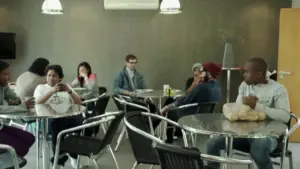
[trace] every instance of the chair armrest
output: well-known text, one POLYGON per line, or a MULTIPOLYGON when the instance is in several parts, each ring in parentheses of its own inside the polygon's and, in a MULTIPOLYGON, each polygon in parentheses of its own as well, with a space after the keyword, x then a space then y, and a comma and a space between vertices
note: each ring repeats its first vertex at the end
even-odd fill
POLYGON ((150 113, 146 112, 142 112, 142 115, 147 116, 154 117, 154 118, 162 120, 167 122, 168 123, 173 125, 179 128, 183 129, 185 128, 182 128, 182 126, 175 122, 160 115, 150 113))
POLYGON ((193 107, 196 107, 200 104, 196 103, 191 103, 193 104, 186 104, 178 107, 175 109, 181 109, 193 107))
POLYGON ((129 102, 121 98, 116 97, 113 99, 115 99, 122 104, 126 106, 127 105, 137 108, 144 110, 148 112, 150 112, 150 109, 147 107, 142 106, 134 103, 129 102))
MULTIPOLYGON (((117 112, 108 112, 104 114, 96 116, 91 117, 84 120, 83 123, 84 124, 92 122, 96 120, 105 119, 110 119, 105 117, 112 116, 113 116, 117 113, 120 113, 120 111, 115 111, 117 112)), ((102 121, 105 122, 105 121, 106 120, 102 121)))
POLYGON ((19 164, 17 158, 18 160, 18 157, 14 149, 10 146, 2 144, 0 144, 0 149, 6 150, 7 151, 11 154, 12 158, 12 160, 14 164, 15 169, 19 169, 19 164))
POLYGON ((300 125, 300 120, 295 114, 291 113, 291 118, 293 118, 297 121, 296 122, 290 129, 290 131, 289 129, 286 135, 289 137, 300 125))
POLYGON ((223 157, 210 155, 206 154, 201 154, 201 158, 204 160, 208 161, 217 162, 229 164, 235 164, 246 165, 253 164, 253 161, 251 160, 242 160, 238 159, 230 158, 223 157))
POLYGON ((82 104, 86 104, 90 103, 95 102, 100 98, 106 95, 106 93, 104 93, 99 96, 95 98, 83 101, 82 104))

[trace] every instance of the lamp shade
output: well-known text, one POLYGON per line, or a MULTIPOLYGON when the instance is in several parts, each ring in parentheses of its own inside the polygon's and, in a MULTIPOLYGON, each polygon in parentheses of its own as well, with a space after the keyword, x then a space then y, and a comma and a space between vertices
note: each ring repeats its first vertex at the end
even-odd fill
POLYGON ((181 6, 179 0, 163 0, 160 5, 160 13, 163 14, 178 14, 182 12, 181 10, 181 6))
POLYGON ((61 4, 59 0, 45 0, 42 6, 42 13, 45 14, 58 15, 63 14, 63 9, 61 4))

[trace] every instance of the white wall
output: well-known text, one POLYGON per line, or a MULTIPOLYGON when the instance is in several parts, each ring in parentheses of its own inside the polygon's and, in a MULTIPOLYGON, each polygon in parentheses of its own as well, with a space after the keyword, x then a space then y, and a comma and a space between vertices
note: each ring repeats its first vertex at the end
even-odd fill
POLYGON ((292 0, 292 8, 300 8, 300 0, 292 0))

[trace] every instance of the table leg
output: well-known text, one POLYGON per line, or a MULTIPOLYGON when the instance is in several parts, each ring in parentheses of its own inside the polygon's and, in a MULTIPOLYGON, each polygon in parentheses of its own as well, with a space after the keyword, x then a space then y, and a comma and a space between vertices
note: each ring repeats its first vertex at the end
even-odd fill
MULTIPOLYGON (((225 146, 225 157, 231 158, 232 156, 233 139, 232 137, 226 137, 225 146)), ((223 169, 229 169, 230 167, 226 164, 224 164, 223 167, 223 169)))
POLYGON ((227 78, 226 93, 226 102, 229 103, 230 101, 230 87, 231 83, 230 85, 231 75, 231 70, 227 70, 227 78))
POLYGON ((47 119, 43 119, 42 122, 42 147, 43 145, 42 149, 43 153, 42 151, 43 157, 43 169, 49 169, 49 149, 47 139, 48 125, 48 121, 47 119))
POLYGON ((36 150, 37 164, 37 169, 39 169, 39 166, 40 162, 39 164, 40 158, 40 150, 39 152, 40 148, 40 133, 39 135, 40 130, 40 126, 39 119, 36 119, 36 150))

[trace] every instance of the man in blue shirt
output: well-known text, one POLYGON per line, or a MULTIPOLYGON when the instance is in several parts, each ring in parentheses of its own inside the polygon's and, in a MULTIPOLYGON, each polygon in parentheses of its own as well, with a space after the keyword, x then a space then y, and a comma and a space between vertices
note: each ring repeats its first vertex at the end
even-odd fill
MULTIPOLYGON (((201 71, 201 73, 203 77, 203 82, 196 85, 185 97, 177 99, 173 104, 170 104, 161 109, 161 113, 164 114, 168 111, 177 107, 188 104, 196 103, 201 104, 201 103, 214 102, 218 102, 221 98, 221 89, 219 84, 216 79, 220 74, 222 70, 221 66, 211 62, 208 62, 203 64, 203 68, 201 71)), ((184 116, 193 114, 197 113, 195 108, 193 109, 186 109, 178 111, 170 111, 168 114, 168 118, 174 121, 178 121, 178 119, 184 116)), ((173 141, 173 128, 168 127, 167 132, 167 143, 172 143, 173 141)))

